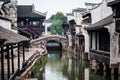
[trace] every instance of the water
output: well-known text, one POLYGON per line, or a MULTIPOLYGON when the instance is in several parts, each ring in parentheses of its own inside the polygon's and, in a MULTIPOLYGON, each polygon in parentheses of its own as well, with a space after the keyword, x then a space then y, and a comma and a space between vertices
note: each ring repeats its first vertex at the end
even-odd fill
POLYGON ((50 52, 49 52, 48 56, 48 60, 45 66, 43 67, 41 71, 40 70, 38 75, 37 73, 38 77, 39 75, 38 80, 119 80, 118 77, 110 76, 110 73, 107 73, 107 75, 102 70, 98 70, 100 71, 96 73, 95 72, 94 70, 91 70, 90 66, 89 68, 89 63, 90 62, 79 59, 73 59, 69 53, 69 56, 67 52, 62 53, 61 51, 52 51, 50 52))

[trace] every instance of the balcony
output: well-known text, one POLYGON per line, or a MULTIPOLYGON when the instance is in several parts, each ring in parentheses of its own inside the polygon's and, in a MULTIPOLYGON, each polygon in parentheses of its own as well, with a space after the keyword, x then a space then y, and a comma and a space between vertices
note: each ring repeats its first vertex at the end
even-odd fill
POLYGON ((90 56, 91 60, 95 60, 101 63, 104 63, 109 64, 110 62, 110 53, 105 51, 97 50, 95 50, 91 49, 90 52, 90 56))

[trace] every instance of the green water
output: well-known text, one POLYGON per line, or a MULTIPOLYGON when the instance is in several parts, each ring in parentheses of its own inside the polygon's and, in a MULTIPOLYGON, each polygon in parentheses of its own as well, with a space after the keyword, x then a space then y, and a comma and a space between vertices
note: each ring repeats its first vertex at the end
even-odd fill
POLYGON ((116 80, 120 80, 120 79, 118 79, 118 76, 111 76, 109 72, 105 73, 101 70, 100 69, 97 73, 89 67, 89 61, 87 61, 79 59, 75 59, 70 56, 72 55, 66 52, 56 51, 52 51, 48 53, 48 59, 46 63, 40 70, 36 75, 37 75, 38 80, 116 80))

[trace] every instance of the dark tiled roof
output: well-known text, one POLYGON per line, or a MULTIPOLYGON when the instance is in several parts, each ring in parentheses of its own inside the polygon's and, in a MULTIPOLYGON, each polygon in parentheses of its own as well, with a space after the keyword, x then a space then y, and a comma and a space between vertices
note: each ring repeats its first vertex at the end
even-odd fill
POLYGON ((66 13, 67 16, 73 16, 73 13, 66 13))
POLYGON ((90 26, 84 28, 87 30, 93 30, 97 29, 102 28, 107 25, 113 22, 113 16, 111 15, 95 23, 90 25, 90 26))
POLYGON ((63 23, 62 26, 65 27, 70 25, 67 23, 63 23))
POLYGON ((6 40, 5 43, 5 44, 10 43, 18 43, 22 41, 29 41, 29 39, 23 36, 13 32, 0 26, 0 40, 6 40))
POLYGON ((87 11, 87 9, 85 8, 78 8, 71 10, 74 12, 78 12, 87 11))
POLYGON ((100 4, 98 3, 85 3, 85 5, 91 5, 92 6, 100 4))
MULTIPOLYGON (((18 5, 17 8, 18 17, 25 17, 38 18, 43 18, 44 20, 45 16, 46 15, 42 15, 43 13, 40 14, 36 13, 32 5, 18 5)), ((40 12, 39 11, 39 13, 40 13, 40 12)))
POLYGON ((120 0, 116 0, 108 2, 108 6, 112 6, 120 3, 120 0))
POLYGON ((76 23, 74 19, 73 19, 68 22, 71 24, 76 24, 76 23))
POLYGON ((11 19, 4 17, 0 15, 0 19, 4 20, 11 21, 11 19))

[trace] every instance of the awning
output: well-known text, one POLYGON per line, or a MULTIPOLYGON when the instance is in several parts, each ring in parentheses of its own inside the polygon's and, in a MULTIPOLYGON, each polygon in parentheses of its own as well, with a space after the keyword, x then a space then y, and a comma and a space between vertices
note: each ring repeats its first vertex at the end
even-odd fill
POLYGON ((91 18, 88 16, 84 18, 83 17, 82 21, 85 21, 91 18))
POLYGON ((90 26, 83 28, 86 30, 93 30, 101 28, 105 28, 103 27, 113 22, 113 15, 111 15, 95 23, 90 25, 90 26))

